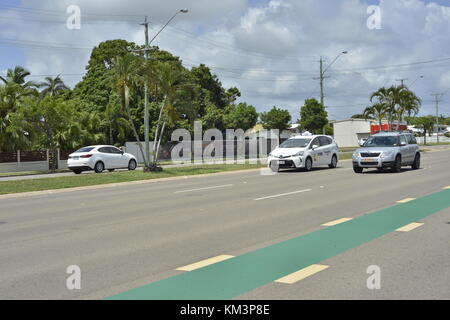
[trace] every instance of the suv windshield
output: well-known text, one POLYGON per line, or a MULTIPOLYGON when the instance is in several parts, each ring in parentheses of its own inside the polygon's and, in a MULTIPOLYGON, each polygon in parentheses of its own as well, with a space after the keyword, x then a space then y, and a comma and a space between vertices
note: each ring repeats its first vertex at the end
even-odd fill
POLYGON ((304 148, 310 143, 311 139, 289 139, 281 144, 279 147, 280 148, 304 148))
POLYGON ((371 137, 365 142, 363 146, 366 147, 394 147, 399 145, 399 137, 397 136, 380 136, 378 137, 371 137))

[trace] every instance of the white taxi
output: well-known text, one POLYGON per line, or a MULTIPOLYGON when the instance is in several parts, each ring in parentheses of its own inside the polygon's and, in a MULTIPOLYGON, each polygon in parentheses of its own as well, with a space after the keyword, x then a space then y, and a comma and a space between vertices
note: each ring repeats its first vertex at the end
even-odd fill
POLYGON ((336 168, 339 160, 339 150, 336 143, 332 137, 323 135, 315 135, 311 136, 296 136, 289 139, 284 142, 276 148, 269 154, 268 163, 268 167, 273 171, 278 171, 281 169, 293 169, 302 168, 307 171, 311 171, 313 167, 327 166, 330 168, 336 168))

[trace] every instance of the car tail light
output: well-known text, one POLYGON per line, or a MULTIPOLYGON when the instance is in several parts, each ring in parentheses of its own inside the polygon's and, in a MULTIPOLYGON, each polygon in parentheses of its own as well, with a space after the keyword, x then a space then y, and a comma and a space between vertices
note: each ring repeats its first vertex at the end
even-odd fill
POLYGON ((81 158, 90 158, 94 155, 90 154, 86 154, 88 155, 83 155, 79 157, 81 158))

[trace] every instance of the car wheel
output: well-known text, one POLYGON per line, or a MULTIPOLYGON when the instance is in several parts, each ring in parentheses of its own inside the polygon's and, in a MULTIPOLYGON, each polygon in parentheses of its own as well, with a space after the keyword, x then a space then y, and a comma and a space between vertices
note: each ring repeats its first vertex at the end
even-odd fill
POLYGON ((394 166, 392 168, 392 172, 396 173, 400 173, 401 171, 401 157, 399 154, 396 158, 394 166))
POLYGON ((363 172, 363 168, 358 166, 353 166, 353 169, 355 173, 361 174, 363 172))
POLYGON ((305 170, 309 172, 310 171, 312 170, 313 162, 312 164, 312 159, 308 157, 306 160, 305 165, 305 170))
POLYGON ((78 169, 72 171, 74 172, 74 173, 78 175, 82 173, 82 170, 78 169))
POLYGON ((420 163, 421 159, 420 154, 416 154, 414 162, 412 165, 412 169, 415 170, 421 169, 420 168, 420 163))
POLYGON ((336 168, 337 166, 337 156, 335 155, 333 155, 331 163, 329 164, 329 168, 332 169, 336 168))
POLYGON ((137 168, 137 164, 135 160, 130 160, 128 167, 128 170, 133 171, 137 168))
POLYGON ((103 162, 99 161, 101 162, 97 162, 95 166, 95 169, 94 169, 96 173, 101 173, 103 172, 105 168, 103 162))

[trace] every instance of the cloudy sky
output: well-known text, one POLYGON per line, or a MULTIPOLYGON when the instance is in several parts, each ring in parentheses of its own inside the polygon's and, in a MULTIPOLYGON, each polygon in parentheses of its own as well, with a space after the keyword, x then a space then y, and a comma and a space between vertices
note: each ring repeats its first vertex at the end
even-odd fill
POLYGON ((220 1, 202 0, 95 0, 1 0, 0 5, 0 73, 16 65, 23 65, 33 73, 33 80, 40 80, 43 76, 62 74, 65 81, 72 86, 81 79, 92 47, 104 40, 122 38, 142 44, 144 40, 143 27, 139 25, 147 14, 150 21, 150 37, 179 9, 188 8, 190 13, 179 15, 152 43, 179 56, 187 67, 204 63, 211 67, 226 87, 236 86, 242 90, 242 100, 251 103, 260 111, 266 111, 275 105, 289 110, 295 121, 299 116, 299 108, 305 99, 320 96, 318 76, 320 55, 324 57, 326 67, 341 51, 347 51, 326 71, 325 90, 325 102, 331 119, 343 119, 360 112, 369 104, 368 98, 377 88, 398 83, 397 79, 403 79, 423 100, 422 114, 436 113, 432 93, 446 93, 441 104, 440 114, 450 115, 450 0, 224 0, 220 1), (66 25, 67 9, 71 5, 78 5, 81 10, 81 30, 69 30, 66 25), (381 10, 381 29, 367 27, 367 20, 372 16, 367 12, 369 5, 377 5, 381 10))

